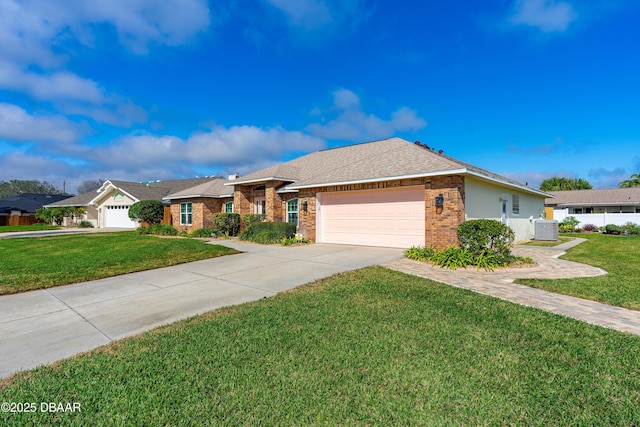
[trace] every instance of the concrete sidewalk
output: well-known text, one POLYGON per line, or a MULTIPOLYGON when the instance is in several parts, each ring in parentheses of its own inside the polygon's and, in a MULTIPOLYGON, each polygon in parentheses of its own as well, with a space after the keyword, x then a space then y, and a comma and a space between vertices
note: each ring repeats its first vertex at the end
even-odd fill
POLYGON ((383 264, 388 268, 423 277, 480 293, 500 298, 505 300, 567 316, 593 324, 635 334, 640 335, 640 311, 631 310, 570 296, 564 295, 513 283, 517 278, 538 278, 545 279, 591 277, 606 274, 604 270, 587 265, 558 259, 566 250, 585 241, 587 239, 577 239, 554 247, 527 246, 519 245, 512 250, 515 255, 532 257, 539 264, 534 267, 497 269, 493 272, 468 268, 453 271, 417 261, 404 258, 383 264))
POLYGON ((214 243, 236 248, 245 252, 243 253, 93 281, 0 297, 0 377, 6 377, 15 372, 53 362, 156 327, 222 307, 270 297, 281 291, 341 272, 387 262, 403 257, 401 249, 321 244, 292 247, 268 246, 221 240, 214 243))

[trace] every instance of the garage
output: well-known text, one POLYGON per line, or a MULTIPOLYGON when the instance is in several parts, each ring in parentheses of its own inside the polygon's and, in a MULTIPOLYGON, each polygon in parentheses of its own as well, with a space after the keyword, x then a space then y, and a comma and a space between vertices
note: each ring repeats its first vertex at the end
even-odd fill
POLYGON ((111 206, 105 206, 104 215, 104 228, 138 228, 138 223, 130 219, 128 215, 129 206, 127 205, 122 206, 116 205, 111 206))
POLYGON ((408 248, 415 245, 425 245, 425 189, 421 186, 390 189, 317 193, 319 222, 318 242, 376 246, 408 248))

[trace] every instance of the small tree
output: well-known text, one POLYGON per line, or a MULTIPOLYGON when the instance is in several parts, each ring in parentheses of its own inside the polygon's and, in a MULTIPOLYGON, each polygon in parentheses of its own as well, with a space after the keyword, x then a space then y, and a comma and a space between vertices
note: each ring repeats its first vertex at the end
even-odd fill
POLYGON ((158 200, 144 200, 135 203, 129 207, 128 217, 135 221, 148 223, 150 225, 158 224, 164 219, 164 206, 162 202, 158 200))
POLYGON ((44 208, 44 207, 37 210, 35 214, 36 218, 40 219, 50 224, 61 225, 63 221, 64 217, 71 216, 73 213, 72 208, 68 207, 56 207, 44 208))

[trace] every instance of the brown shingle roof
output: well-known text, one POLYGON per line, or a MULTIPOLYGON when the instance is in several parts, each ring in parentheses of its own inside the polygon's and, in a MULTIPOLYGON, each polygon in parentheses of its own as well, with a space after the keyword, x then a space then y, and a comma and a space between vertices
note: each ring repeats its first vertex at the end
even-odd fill
MULTIPOLYGON (((146 183, 133 182, 114 180, 109 180, 110 183, 139 200, 161 200, 170 193, 179 191, 201 184, 211 181, 213 178, 193 178, 177 180, 157 181, 146 183)), ((69 206, 86 206, 94 199, 100 195, 99 191, 93 190, 61 201, 47 205, 52 207, 69 206)))
POLYGON ((567 206, 572 206, 617 205, 640 205, 640 188, 623 188, 592 190, 582 190, 560 191, 549 192, 556 197, 545 199, 545 204, 552 206, 556 206, 560 207, 567 206))
POLYGON ((234 183, 244 183, 265 181, 275 178, 293 183, 286 186, 292 189, 362 181, 387 180, 403 176, 424 176, 451 173, 468 173, 541 194, 538 190, 530 188, 518 182, 466 163, 399 138, 398 137, 315 152, 296 159, 255 172, 237 179, 234 183))
POLYGON ((170 194, 164 197, 164 200, 168 200, 195 197, 220 197, 233 196, 233 189, 230 187, 223 184, 231 181, 219 178, 215 178, 195 186, 176 192, 170 194))

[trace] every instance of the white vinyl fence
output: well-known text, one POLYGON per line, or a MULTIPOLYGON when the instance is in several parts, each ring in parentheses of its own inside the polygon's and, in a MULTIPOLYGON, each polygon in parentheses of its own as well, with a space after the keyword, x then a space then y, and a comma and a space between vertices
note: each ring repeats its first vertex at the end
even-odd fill
POLYGON ((573 216, 580 222, 579 227, 582 227, 586 224, 592 224, 598 227, 603 227, 608 224, 611 224, 621 226, 629 222, 637 224, 640 224, 640 213, 603 213, 581 214, 569 214, 567 209, 560 210, 554 210, 553 215, 555 220, 561 221, 568 216, 573 216))

